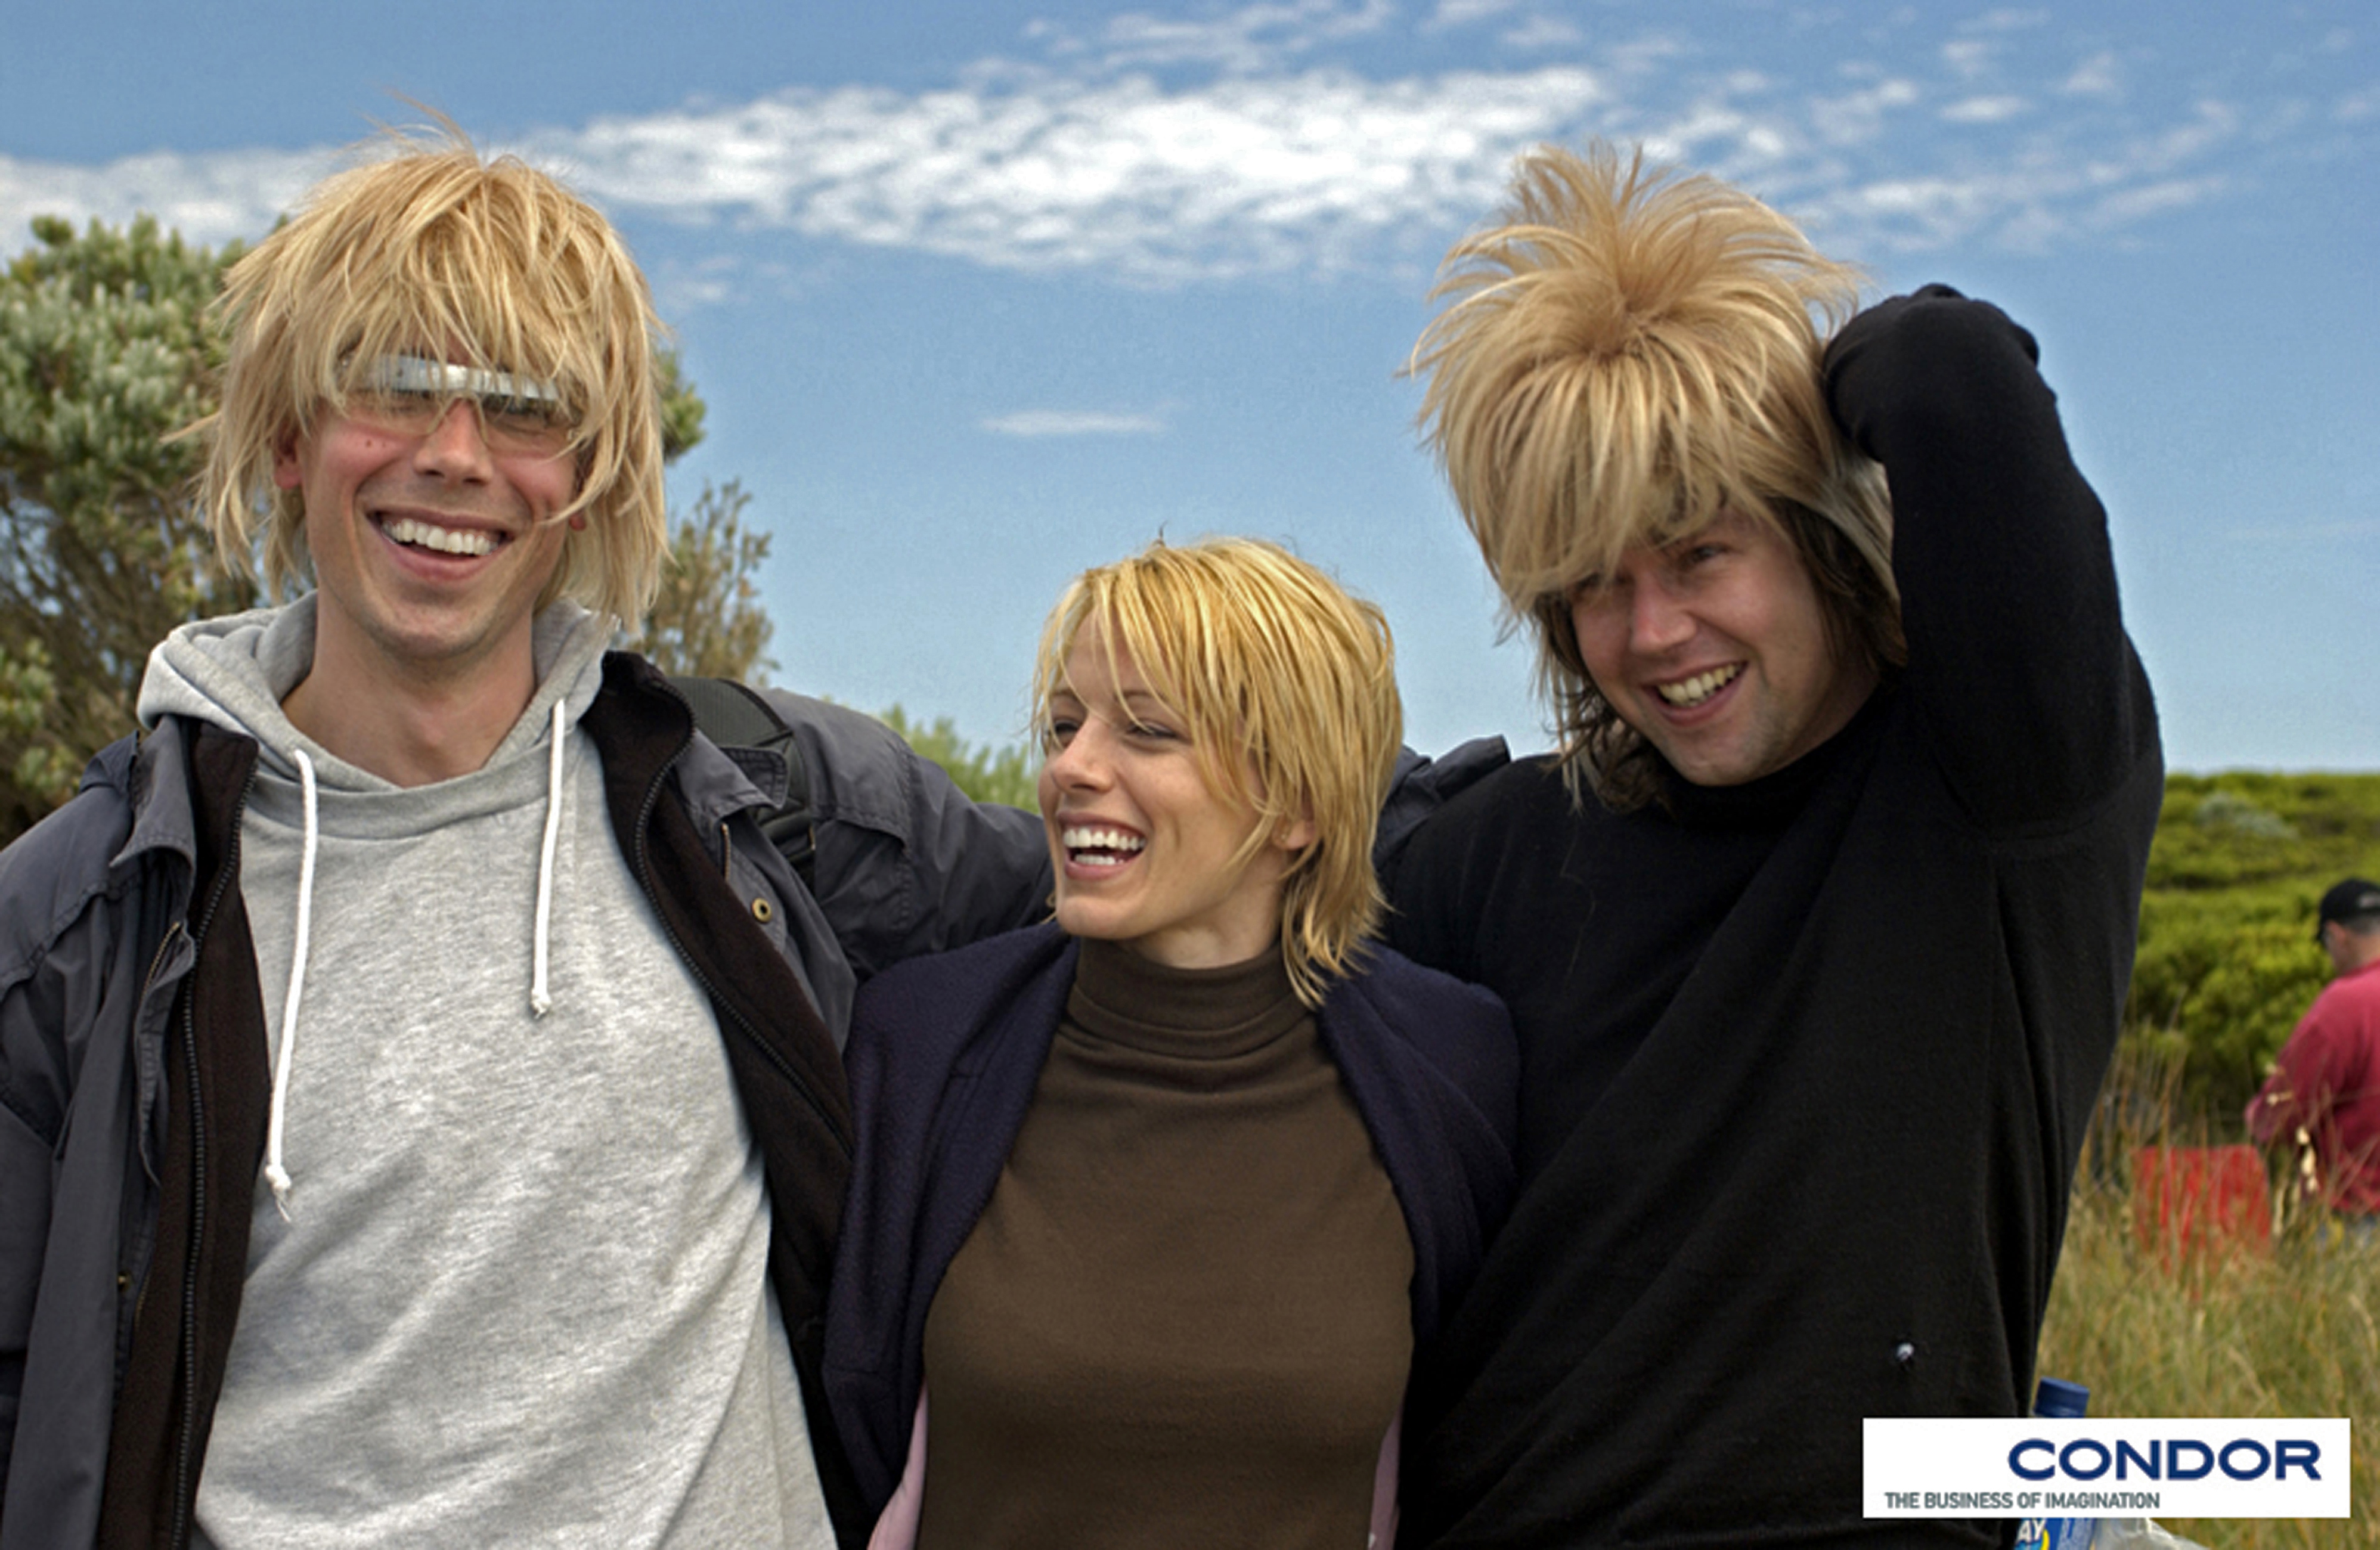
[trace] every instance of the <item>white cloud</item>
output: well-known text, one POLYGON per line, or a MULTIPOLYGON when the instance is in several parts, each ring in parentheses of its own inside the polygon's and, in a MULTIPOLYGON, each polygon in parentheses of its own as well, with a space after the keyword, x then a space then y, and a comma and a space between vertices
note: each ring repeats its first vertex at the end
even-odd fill
POLYGON ((0 229, 12 251, 35 215, 62 215, 79 226, 94 217, 119 224, 144 211, 193 243, 212 247, 233 238, 253 239, 266 233, 305 189, 339 163, 342 152, 326 149, 291 152, 258 150, 212 153, 156 152, 86 168, 0 157, 0 229))
POLYGON ((2004 7, 1988 11, 1968 25, 1968 30, 1980 32, 2010 32, 2038 28, 2049 22, 2050 13, 2046 9, 2022 9, 2004 7))
POLYGON ((2223 194, 2229 187, 2228 178, 2211 177, 2168 179, 2117 191, 2097 201, 2088 212, 2092 224, 2106 228, 2131 225, 2145 218, 2202 204, 2223 194))
POLYGON ((1157 416, 1089 411, 1026 410, 988 418, 978 422, 982 430, 999 435, 1026 438, 1135 435, 1160 433, 1166 430, 1165 422, 1157 416))
POLYGON ((1885 179, 1844 188, 1817 208, 1832 226, 1866 230, 1888 247, 1905 249, 1940 248, 1982 226, 1997 207, 2006 202, 2006 191, 1985 177, 1936 177, 1885 179))
POLYGON ((1519 0, 1439 0, 1431 15, 1423 24, 1426 30, 1437 30, 1467 27, 1512 11, 1519 0))
POLYGON ((725 218, 867 245, 911 248, 1009 269, 1105 268, 1143 284, 1293 268, 1354 267, 1471 221, 1493 200, 1511 156, 1532 142, 1573 130, 1603 94, 1596 77, 1582 68, 1376 82, 1342 72, 1217 81, 1200 91, 1167 91, 1144 76, 1092 83, 1043 75, 1013 90, 905 95, 875 88, 791 91, 743 105, 603 121, 542 140, 540 151, 568 163, 576 184, 608 205, 695 222, 725 218))
POLYGON ((1695 51, 1686 42, 1674 36, 1652 32, 1598 46, 1598 61, 1610 75, 1645 79, 1693 56, 1695 51))
POLYGON ((2239 138, 2238 112, 2224 103, 2200 102, 2188 119, 2083 155, 2057 139, 2028 142, 1996 163, 1961 168, 1956 173, 1849 179, 1793 207, 1831 240, 1849 233, 1853 248, 1873 245, 1903 251, 1931 251, 1981 237, 2015 251, 2044 251, 2086 236, 2103 236, 2227 195, 2238 186, 2234 176, 2204 164, 2239 138))
MULTIPOLYGON (((984 59, 936 90, 795 88, 759 98, 550 128, 521 146, 622 218, 732 228, 736 235, 656 274, 675 307, 720 300, 776 263, 782 275, 853 248, 913 250, 1008 272, 1083 272, 1141 286, 1220 282, 1255 273, 1328 273, 1425 267, 1500 200, 1512 158, 1539 140, 1631 139, 1735 179, 1806 219, 1841 250, 1930 248, 1979 240, 2034 250, 2091 238, 2235 191, 2289 139, 2310 133, 2275 105, 2173 99, 2107 114, 2104 99, 2120 90, 2113 52, 2085 54, 2028 98, 1960 78, 1988 73, 2013 29, 2038 25, 2038 13, 1997 12, 1886 58, 1844 63, 1824 91, 1721 52, 1711 41, 1647 32, 1565 52, 1535 67, 1378 78, 1330 63, 1327 45, 1383 28, 1390 0, 1275 0, 1184 22, 1135 12, 1084 38, 1043 24, 1039 62, 984 59), (1296 53, 1312 56, 1294 69, 1265 63, 1296 53)), ((37 211, 119 221, 144 208, 201 242, 261 235, 337 152, 259 151, 139 157, 91 168, 0 159, 0 228, 19 231, 37 211)), ((1494 25, 1534 13, 1500 0, 1440 0, 1435 21, 1494 25)), ((2380 113, 2369 89, 2333 97, 2335 122, 2380 113)))
POLYGON ((1965 124, 1995 124, 2023 115, 2032 106, 2024 98, 2009 95, 1996 95, 1967 98, 1946 105, 1938 111, 1938 116, 1948 122, 1965 124))
POLYGON ((2060 85, 2059 91, 2066 95, 2114 99, 2122 96, 2122 83, 2119 58, 2113 52, 2102 51, 2082 61, 2060 85))
POLYGON ((1846 94, 1813 100, 1807 106, 1810 126, 1823 140, 1839 145, 1852 145, 1874 141, 1883 133, 1888 117, 1900 110, 1916 107, 1922 96, 1913 81, 1892 77, 1846 94))
POLYGON ((1186 19, 1135 12, 1111 18, 1100 31, 1096 50, 1108 68, 1207 65, 1242 75, 1281 69, 1292 60, 1330 43, 1378 31, 1396 15, 1390 0, 1356 0, 1351 6, 1337 0, 1288 0, 1284 3, 1259 3, 1210 18, 1186 19))
POLYGON ((662 315, 674 318, 698 307, 729 301, 743 295, 747 267, 734 256, 722 253, 709 255, 692 262, 668 263, 647 272, 662 315))
POLYGON ((2204 99, 2194 104, 2189 119, 2128 143, 2115 166, 2118 176, 2164 172, 2209 153, 2239 137, 2242 127, 2242 115, 2230 103, 2204 99))
POLYGON ((1574 23, 1553 16, 1539 14, 1527 17, 1498 34, 1498 42, 1508 48, 1522 53, 1543 54, 1579 44, 1585 39, 1585 33, 1574 23))
POLYGON ((1650 156, 1694 166, 1732 167, 1739 160, 1771 161, 1785 151, 1784 142, 1755 118, 1716 98, 1694 103, 1677 117, 1645 135, 1645 147, 1650 156))
POLYGON ((1973 79, 1987 72, 1992 66, 1997 50, 1993 43, 1974 39, 1959 39, 1944 44, 1940 52, 1945 63, 1954 74, 1963 79, 1973 79))

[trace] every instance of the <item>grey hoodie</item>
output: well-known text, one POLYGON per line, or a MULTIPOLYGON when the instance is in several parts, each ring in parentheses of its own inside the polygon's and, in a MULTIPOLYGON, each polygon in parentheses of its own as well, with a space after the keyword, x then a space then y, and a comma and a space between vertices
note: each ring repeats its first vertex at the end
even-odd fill
POLYGON ((314 599, 290 606, 185 626, 153 653, 140 712, 189 714, 254 739, 262 752, 242 819, 239 871, 276 1079, 265 1177, 260 1178, 242 1310, 200 1481, 198 1543, 221 1546, 436 1543, 663 1545, 831 1543, 790 1355, 766 1280, 766 1193, 710 1005, 660 931, 610 829, 596 752, 576 723, 598 691, 609 623, 564 602, 536 622, 537 692, 482 769, 427 787, 401 788, 334 757, 288 723, 279 703, 310 669, 314 599))

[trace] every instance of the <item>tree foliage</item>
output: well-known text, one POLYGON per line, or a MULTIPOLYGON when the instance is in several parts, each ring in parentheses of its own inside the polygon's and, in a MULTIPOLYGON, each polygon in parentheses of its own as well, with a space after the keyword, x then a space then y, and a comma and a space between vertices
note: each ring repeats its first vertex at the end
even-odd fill
POLYGON ((674 524, 670 558, 659 593, 643 626, 630 634, 626 643, 670 673, 758 681, 775 662, 765 654, 774 626, 759 602, 756 575, 769 553, 770 535, 743 527, 742 516, 750 500, 736 480, 718 488, 706 484, 690 513, 674 524))
MULTIPOLYGON (((174 435, 213 410, 225 345, 209 307, 239 245, 214 251, 186 244, 144 214, 120 231, 95 221, 79 234, 66 220, 37 218, 34 245, 0 269, 0 842, 13 837, 70 795, 90 755, 134 728, 134 704, 149 651, 176 624, 263 601, 254 583, 220 566, 189 491, 202 454, 198 441, 174 435)), ((705 493, 673 527, 673 568, 643 635, 667 670, 746 677, 764 666, 770 627, 751 576, 767 553, 767 537, 741 526, 747 497, 733 484, 705 493)), ((667 351, 660 363, 665 454, 673 459, 701 441, 705 406, 667 351)))
POLYGON ((663 350, 656 357, 657 383, 662 401, 662 425, 664 462, 672 462, 703 440, 707 406, 683 380, 681 362, 674 351, 663 350))
POLYGON ((131 701, 149 651, 173 625, 198 614, 235 611, 257 600, 253 587, 213 564, 205 531, 185 494, 200 456, 195 443, 170 435, 210 409, 222 343, 203 313, 235 252, 189 247, 143 216, 120 232, 95 222, 79 235, 65 220, 36 220, 36 245, 0 272, 0 832, 15 833, 68 795, 88 755, 132 728, 131 701))
POLYGON ((879 717, 905 739, 915 751, 941 767, 965 794, 978 802, 999 803, 1038 811, 1037 782, 1039 762, 1024 745, 973 745, 958 734, 953 720, 944 716, 929 725, 913 721, 897 703, 879 717))

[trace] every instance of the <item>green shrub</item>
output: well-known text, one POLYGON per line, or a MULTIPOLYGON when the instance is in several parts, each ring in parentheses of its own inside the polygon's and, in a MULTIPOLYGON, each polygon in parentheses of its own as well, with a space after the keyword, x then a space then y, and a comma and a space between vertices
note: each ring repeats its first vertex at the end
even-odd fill
POLYGON ((2328 963, 2313 939, 2312 924, 2320 893, 2343 875, 2380 875, 2380 775, 2231 773, 2169 776, 2158 833, 2153 842, 2124 1039, 2127 1058, 2174 1072, 2171 1099, 2179 1113, 2219 1134, 2238 1135, 2241 1110, 2293 1025, 2329 975, 2328 963))
POLYGON ((2153 845, 2147 881, 2152 890, 2214 890, 2263 882, 2325 877, 2325 882, 2380 858, 2380 775, 2283 774, 2230 771, 2210 776, 2180 774, 2168 777, 2160 829, 2153 845))
POLYGON ((971 745, 958 733, 953 718, 941 717, 929 725, 912 721, 896 703, 879 717, 907 741, 915 751, 941 766, 965 794, 978 802, 992 802, 1038 811, 1036 787, 1040 760, 1023 744, 1002 746, 971 745))

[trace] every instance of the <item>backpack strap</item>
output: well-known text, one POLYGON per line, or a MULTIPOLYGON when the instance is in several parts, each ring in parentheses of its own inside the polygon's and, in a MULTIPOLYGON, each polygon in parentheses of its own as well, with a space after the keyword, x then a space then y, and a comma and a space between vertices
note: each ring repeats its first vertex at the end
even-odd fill
POLYGON ((815 822, 803 760, 794 732, 764 696, 745 684, 728 679, 671 675, 667 681, 690 705, 696 728, 742 766, 747 762, 737 756, 756 751, 780 759, 787 774, 783 798, 778 806, 755 816, 762 834, 785 858, 806 888, 815 890, 816 843, 815 822))

